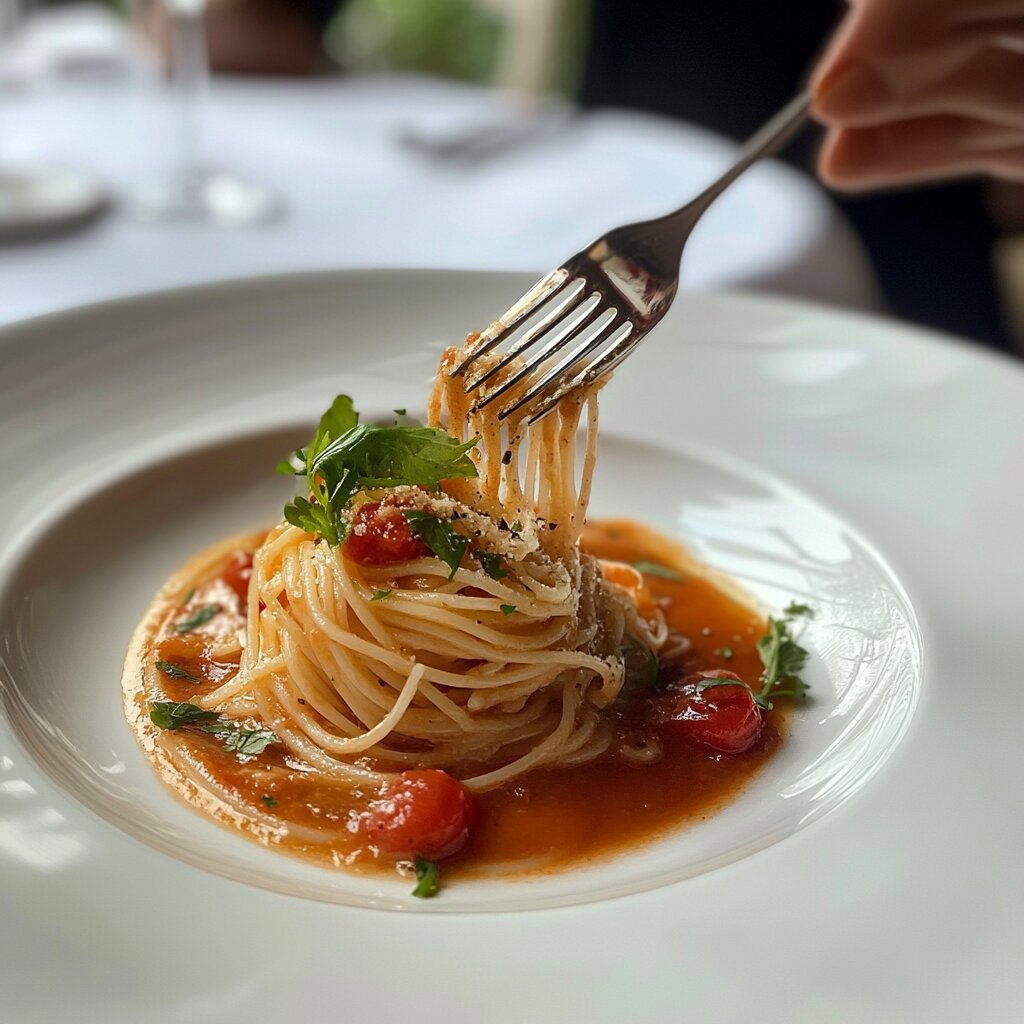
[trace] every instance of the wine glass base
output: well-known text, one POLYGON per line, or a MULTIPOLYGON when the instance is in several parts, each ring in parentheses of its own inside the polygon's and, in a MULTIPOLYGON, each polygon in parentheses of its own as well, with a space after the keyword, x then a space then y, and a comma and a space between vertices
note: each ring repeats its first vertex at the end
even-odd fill
POLYGON ((281 215, 283 203, 278 193, 262 185, 220 171, 203 171, 178 176, 137 190, 130 198, 130 211, 137 219, 149 222, 196 221, 228 226, 244 226, 268 222, 281 215))

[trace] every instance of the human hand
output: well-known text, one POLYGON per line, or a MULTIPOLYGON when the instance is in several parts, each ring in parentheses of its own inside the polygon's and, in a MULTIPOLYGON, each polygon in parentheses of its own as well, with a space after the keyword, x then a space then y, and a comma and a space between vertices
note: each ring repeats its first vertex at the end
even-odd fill
POLYGON ((839 189, 858 190, 981 173, 1024 182, 1024 0, 851 0, 851 9, 812 76, 813 110, 829 129, 818 161, 822 181, 839 189))

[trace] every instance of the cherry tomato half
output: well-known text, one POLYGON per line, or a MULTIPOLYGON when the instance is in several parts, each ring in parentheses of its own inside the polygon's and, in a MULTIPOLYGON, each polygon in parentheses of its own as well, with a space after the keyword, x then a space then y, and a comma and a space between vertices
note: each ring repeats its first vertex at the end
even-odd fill
POLYGON ((459 782, 442 770, 414 770, 404 772, 386 786, 380 797, 371 803, 361 819, 360 828, 372 844, 385 853, 397 856, 418 856, 430 859, 439 859, 457 852, 464 844, 478 816, 478 809, 474 798, 459 782))
POLYGON ((753 747, 761 737, 764 725, 764 718, 751 693, 734 673, 718 670, 697 673, 685 678, 665 711, 664 728, 700 746, 722 753, 741 753, 753 747), (735 680, 736 685, 724 685, 701 689, 699 684, 714 680, 735 680))
POLYGON ((344 544, 344 554, 352 561, 365 565, 389 564, 425 556, 430 553, 423 541, 412 532, 409 522, 398 507, 377 502, 368 502, 358 506, 354 514, 351 526, 344 544))

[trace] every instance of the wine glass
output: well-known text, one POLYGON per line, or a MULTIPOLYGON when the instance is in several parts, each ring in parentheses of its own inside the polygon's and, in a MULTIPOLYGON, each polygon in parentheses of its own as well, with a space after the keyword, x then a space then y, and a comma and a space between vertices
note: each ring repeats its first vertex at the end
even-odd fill
POLYGON ((140 188, 133 194, 131 208, 139 219, 161 222, 183 220, 197 220, 230 225, 244 225, 264 222, 278 215, 282 208, 281 198, 274 190, 229 171, 207 165, 204 161, 201 125, 201 100, 208 84, 209 68, 204 21, 206 0, 162 0, 169 17, 171 53, 171 84, 177 108, 174 165, 165 179, 140 188))
MULTIPOLYGON (((0 132, 0 242, 21 241, 33 238, 51 236, 85 226, 107 209, 106 191, 91 174, 77 167, 38 164, 31 157, 28 163, 10 162, 7 141, 10 136, 4 124, 0 132)), ((29 74, 19 59, 18 48, 23 38, 21 32, 33 6, 26 0, 0 0, 0 100, 6 105, 9 98, 19 97, 35 83, 36 75, 29 74)))

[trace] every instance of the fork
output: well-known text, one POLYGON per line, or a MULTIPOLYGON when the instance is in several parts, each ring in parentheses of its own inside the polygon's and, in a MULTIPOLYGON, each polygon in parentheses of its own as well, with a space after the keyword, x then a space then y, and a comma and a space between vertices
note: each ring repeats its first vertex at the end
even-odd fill
POLYGON ((537 282, 532 288, 478 336, 461 362, 451 372, 451 377, 465 377, 479 358, 508 340, 510 344, 500 360, 476 375, 468 375, 464 391, 476 395, 473 413, 496 402, 522 383, 517 396, 497 413, 500 421, 525 408, 531 425, 552 411, 568 393, 591 384, 615 369, 666 314, 678 290, 680 261, 686 241, 709 205, 755 161, 780 149, 806 121, 810 100, 807 92, 801 92, 752 135, 728 170, 689 203, 666 216, 613 229, 537 282), (506 378, 501 375, 532 349, 506 378), (575 346, 554 363, 554 357, 575 342, 575 346), (498 386, 483 391, 483 385, 497 378, 498 386))

